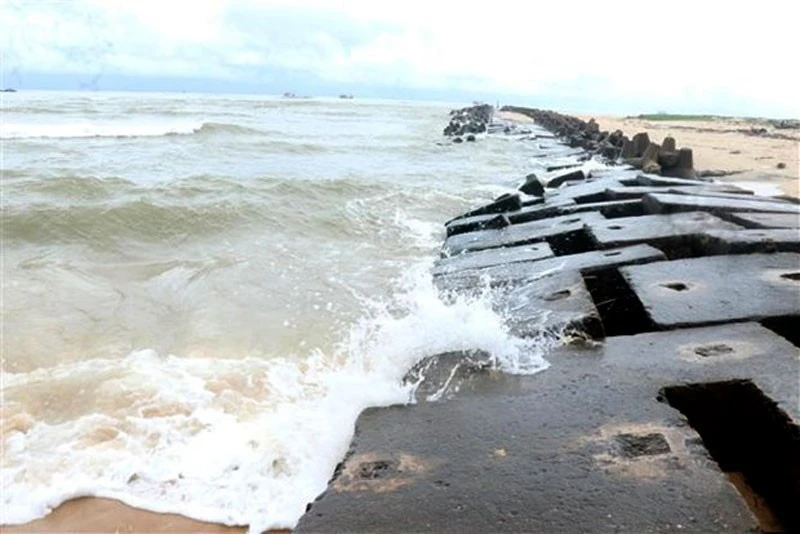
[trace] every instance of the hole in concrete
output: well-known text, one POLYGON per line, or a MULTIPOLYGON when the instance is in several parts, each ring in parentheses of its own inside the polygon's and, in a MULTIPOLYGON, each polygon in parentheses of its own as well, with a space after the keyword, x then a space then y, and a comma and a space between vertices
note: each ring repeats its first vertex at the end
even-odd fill
POLYGON ((594 243, 588 232, 584 229, 567 232, 548 237, 547 242, 555 255, 559 256, 575 254, 591 251, 595 249, 594 243))
POLYGON ((621 254, 621 251, 611 251, 613 252, 608 252, 604 254, 604 256, 609 257, 617 256, 621 254))
POLYGON ((671 283, 661 284, 661 286, 678 292, 685 291, 689 289, 689 286, 681 282, 673 282, 671 283))
POLYGON ((568 290, 562 290, 554 292, 544 297, 544 300, 549 301, 553 301, 562 299, 570 296, 572 291, 568 290))
POLYGON ((584 275, 584 281, 600 316, 606 336, 629 335, 647 332, 656 331, 654 326, 647 315, 641 302, 617 269, 607 269, 584 275))
POLYGON ((695 430, 700 434, 707 449, 722 471, 728 474, 748 503, 765 531, 775 531, 767 526, 776 520, 782 529, 789 532, 800 532, 800 467, 800 427, 750 380, 732 380, 721 382, 692 384, 666 387, 659 394, 671 406, 681 411, 695 430), (764 502, 766 509, 753 505, 764 502))
POLYGON ((800 281, 800 272, 795 272, 791 273, 787 273, 780 275, 781 277, 782 278, 794 281, 800 281))
POLYGON ((659 433, 653 433, 642 435, 625 433, 616 435, 614 439, 616 451, 621 457, 631 458, 664 454, 671 452, 670 446, 663 435, 659 433))
POLYGON ((789 341, 794 345, 800 347, 800 329, 798 329, 798 316, 786 316, 784 317, 774 317, 765 319, 760 322, 761 325, 789 341))
POLYGON ((607 227, 607 228, 611 230, 618 230, 623 229, 623 226, 617 225, 611 225, 607 227))
POLYGON ((704 357, 709 357, 718 356, 731 353, 735 350, 728 345, 722 344, 712 344, 710 345, 706 345, 700 346, 694 349, 694 352, 698 355, 704 357))
POLYGON ((359 478, 366 479, 376 479, 386 474, 395 467, 393 462, 385 460, 377 460, 379 461, 366 462, 359 464, 358 474, 359 478))

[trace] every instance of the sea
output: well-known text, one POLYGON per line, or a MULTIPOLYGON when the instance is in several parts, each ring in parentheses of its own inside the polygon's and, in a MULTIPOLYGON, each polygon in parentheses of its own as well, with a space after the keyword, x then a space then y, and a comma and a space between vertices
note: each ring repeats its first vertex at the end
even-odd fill
POLYGON ((486 296, 444 299, 435 289, 429 272, 444 240, 444 221, 516 188, 537 162, 535 145, 512 135, 481 135, 475 143, 453 144, 441 134, 456 103, 234 95, 23 91, 2 95, 0 128, 2 217, 2 447, 0 523, 19 524, 41 517, 66 500, 87 495, 112 498, 143 509, 260 530, 293 527, 313 499, 322 492, 347 451, 359 413, 366 408, 415 402, 414 385, 402 380, 411 367, 425 357, 449 351, 479 349, 490 353, 502 371, 531 374, 546 369, 546 340, 513 338, 503 317, 493 311, 486 296))

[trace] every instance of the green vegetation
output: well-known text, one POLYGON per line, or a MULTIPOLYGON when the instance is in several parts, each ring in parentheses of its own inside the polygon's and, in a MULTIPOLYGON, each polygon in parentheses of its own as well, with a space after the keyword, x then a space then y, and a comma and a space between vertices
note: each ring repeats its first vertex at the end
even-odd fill
POLYGON ((721 120, 725 119, 751 123, 758 123, 766 121, 773 122, 770 120, 757 117, 737 117, 721 115, 701 114, 675 114, 663 112, 656 112, 658 113, 644 114, 629 117, 643 120, 658 121, 702 121, 721 120))
POLYGON ((713 120, 719 118, 728 118, 723 116, 711 115, 678 114, 662 113, 656 113, 652 114, 641 114, 633 118, 636 118, 644 120, 659 121, 704 121, 713 120))

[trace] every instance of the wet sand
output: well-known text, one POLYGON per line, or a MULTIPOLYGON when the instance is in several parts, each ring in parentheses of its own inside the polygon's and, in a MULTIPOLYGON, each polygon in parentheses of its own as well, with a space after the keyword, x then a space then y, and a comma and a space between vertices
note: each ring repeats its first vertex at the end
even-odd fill
POLYGON ((115 500, 96 498, 82 498, 66 502, 45 517, 23 525, 0 528, 0 532, 9 534, 59 532, 84 533, 150 533, 167 532, 174 533, 243 534, 247 529, 240 527, 228 527, 223 525, 201 522, 178 515, 153 513, 133 508, 115 500))

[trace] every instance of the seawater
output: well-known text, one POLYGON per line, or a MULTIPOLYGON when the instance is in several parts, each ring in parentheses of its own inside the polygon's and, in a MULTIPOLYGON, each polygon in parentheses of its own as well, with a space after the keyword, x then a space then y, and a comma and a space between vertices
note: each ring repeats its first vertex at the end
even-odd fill
POLYGON ((515 339, 484 297, 443 302, 436 293, 428 271, 444 238, 442 221, 514 188, 531 167, 532 145, 510 136, 491 136, 463 145, 447 143, 440 133, 454 104, 323 99, 295 100, 258 96, 22 92, 2 95, 2 222, 2 524, 22 523, 44 515, 67 499, 83 496, 111 497, 136 507, 259 530, 294 526, 308 504, 321 492, 348 448, 358 414, 366 407, 413 402, 413 391, 401 380, 410 367, 426 356, 461 349, 485 349, 509 372, 536 372, 547 367, 542 341, 515 339))

